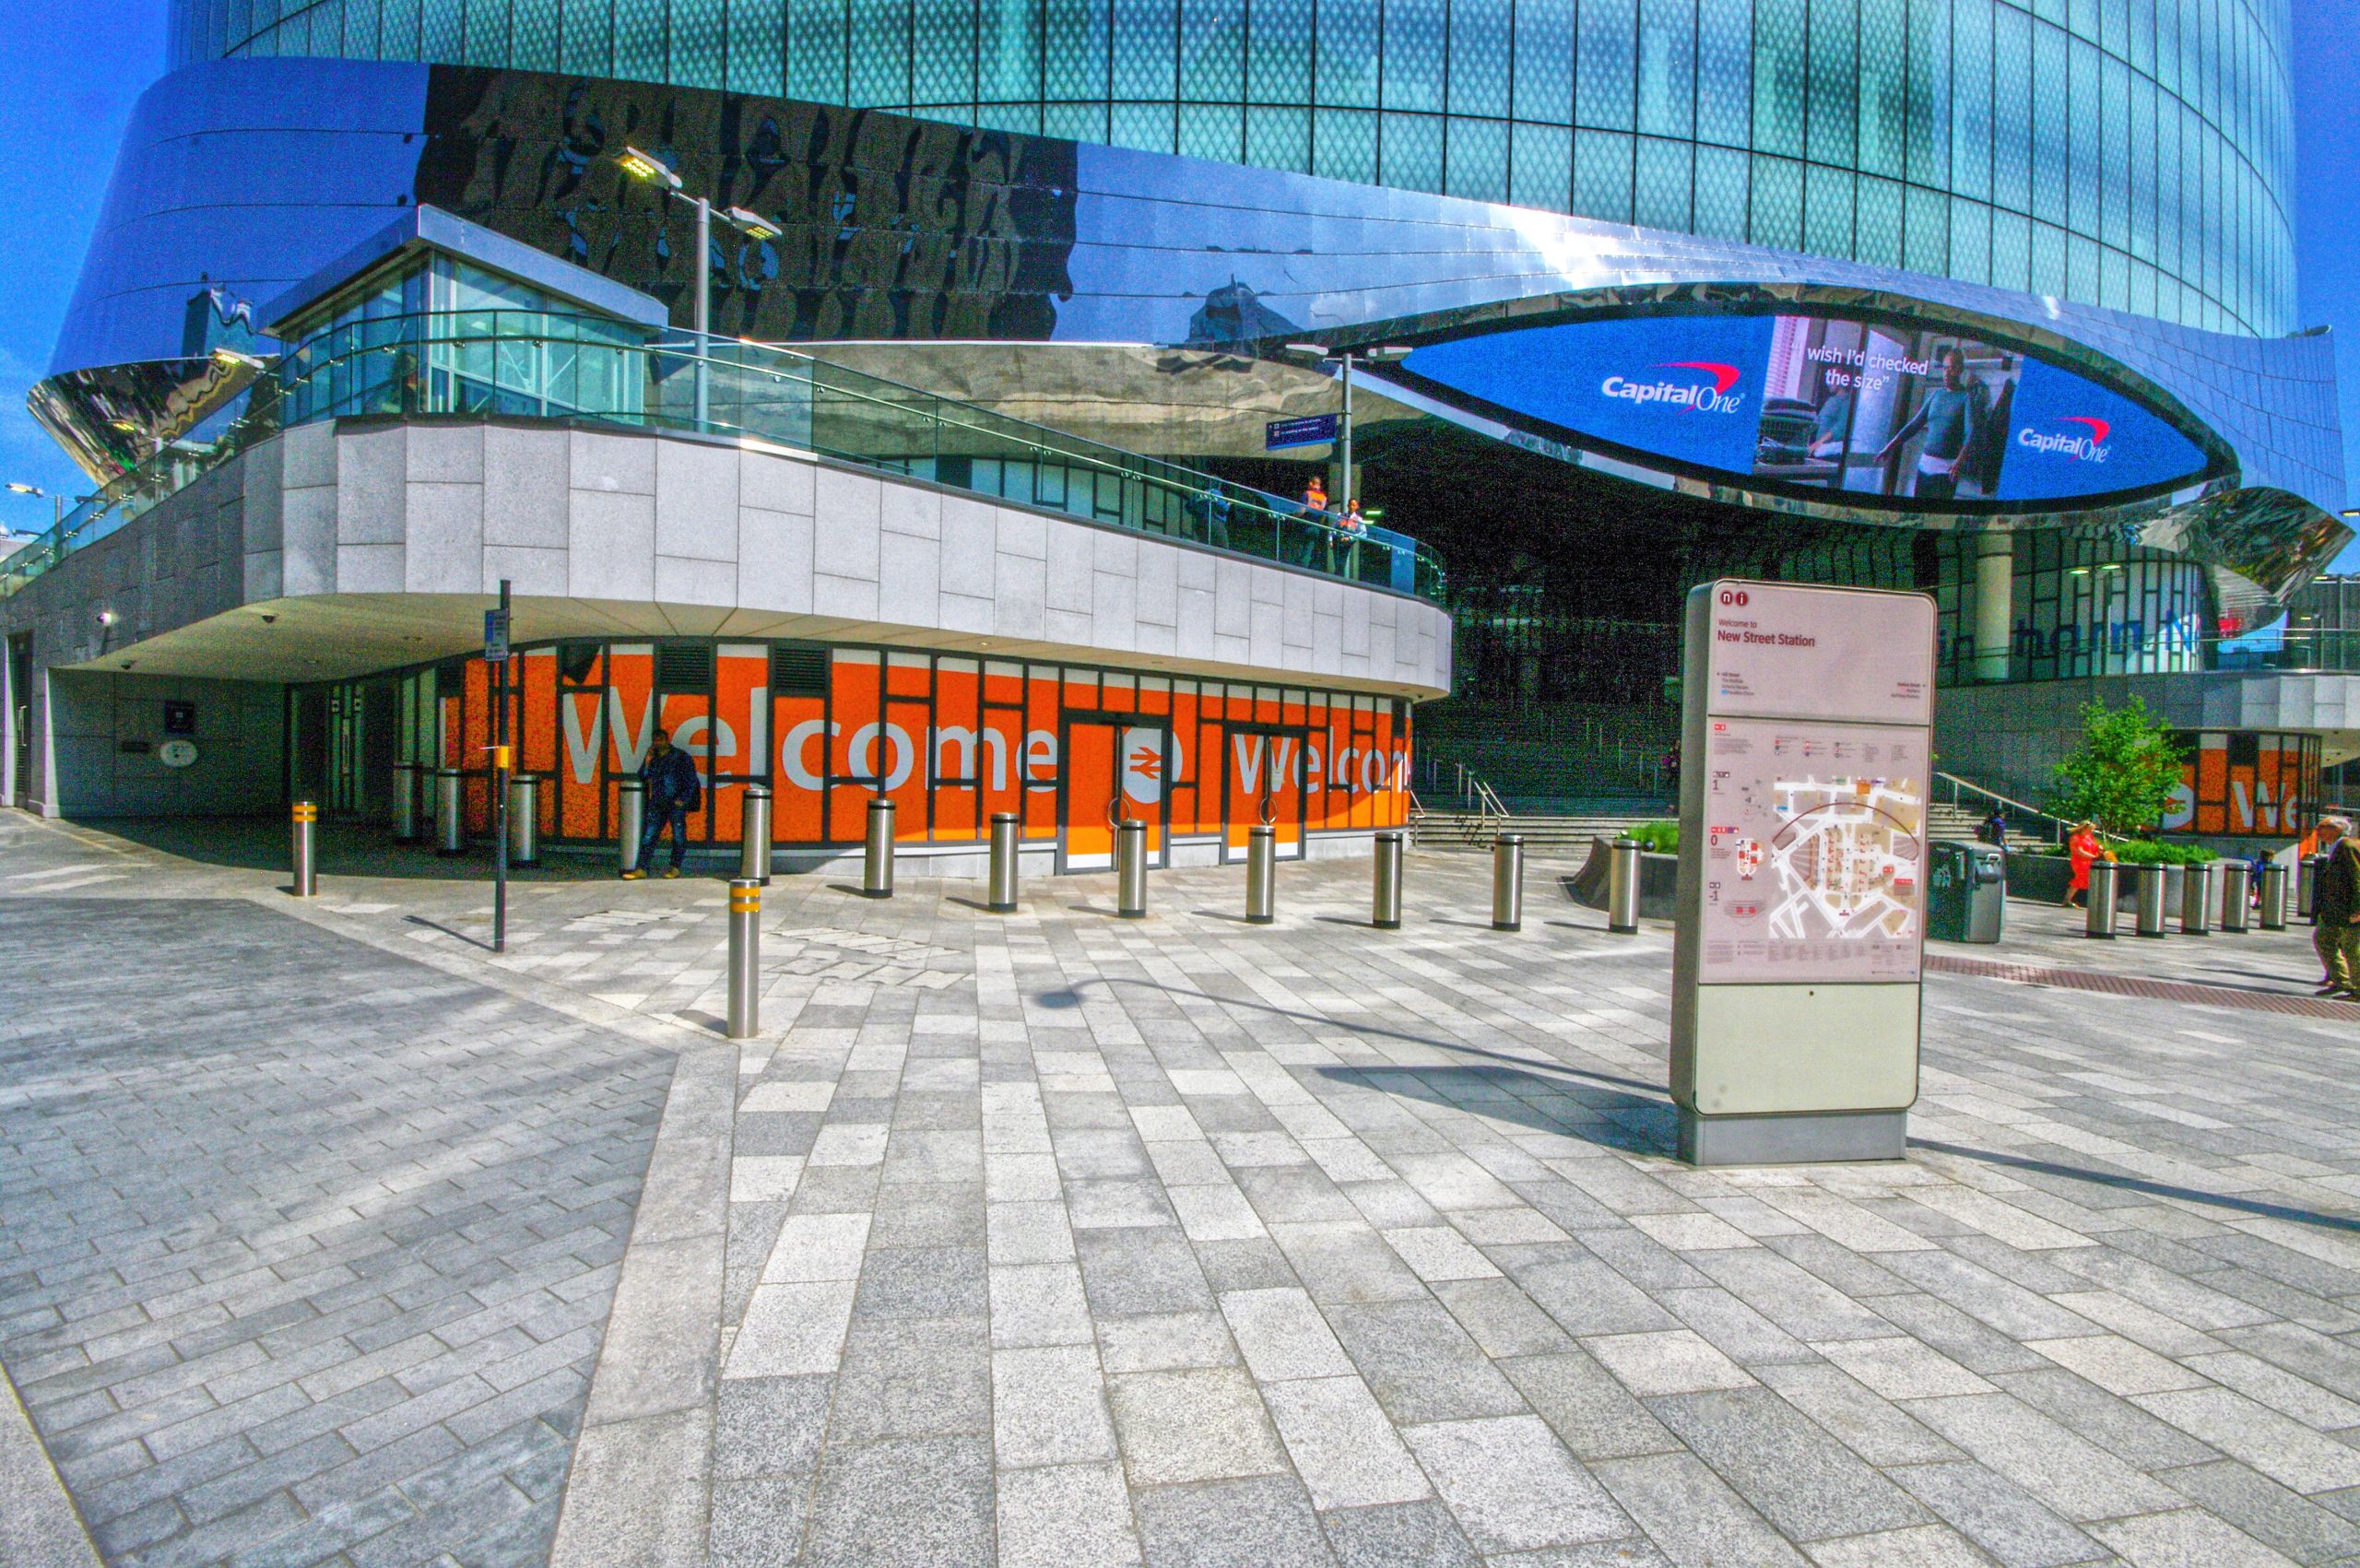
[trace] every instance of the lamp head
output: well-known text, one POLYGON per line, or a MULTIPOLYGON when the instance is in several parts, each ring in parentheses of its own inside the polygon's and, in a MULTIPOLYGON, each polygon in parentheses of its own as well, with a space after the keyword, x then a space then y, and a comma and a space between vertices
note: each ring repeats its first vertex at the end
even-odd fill
POLYGON ((668 191, 678 191, 683 182, 664 160, 632 147, 627 146, 618 160, 625 173, 634 178, 653 183, 668 191))
POLYGON ((744 207, 733 206, 722 210, 721 215, 725 220, 758 242, 765 242, 777 239, 783 232, 783 227, 744 207))

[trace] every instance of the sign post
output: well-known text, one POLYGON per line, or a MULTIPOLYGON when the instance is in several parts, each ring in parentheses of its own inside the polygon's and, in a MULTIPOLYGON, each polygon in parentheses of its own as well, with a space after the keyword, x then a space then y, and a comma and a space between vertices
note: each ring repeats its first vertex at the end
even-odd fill
POLYGON ((1936 612, 1926 595, 1721 580, 1691 590, 1685 624, 1681 825, 1670 1073, 1681 1157, 1701 1166, 1900 1158, 1905 1153, 1906 1112, 1917 1097, 1936 612))
POLYGON ((511 605, 511 581, 504 578, 500 583, 499 608, 485 613, 484 657, 490 665, 493 695, 492 815, 495 849, 495 893, 492 950, 504 953, 509 854, 508 819, 511 752, 508 736, 511 605))
POLYGON ((1339 416, 1333 413, 1266 421, 1266 451, 1275 451, 1302 446, 1324 444, 1339 440, 1339 416))

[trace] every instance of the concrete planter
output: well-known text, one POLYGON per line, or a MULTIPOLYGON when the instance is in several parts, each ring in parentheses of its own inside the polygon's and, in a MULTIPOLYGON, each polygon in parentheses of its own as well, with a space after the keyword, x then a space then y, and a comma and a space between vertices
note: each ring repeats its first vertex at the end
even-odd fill
MULTIPOLYGON (((1677 854, 1642 853, 1639 913, 1642 919, 1671 921, 1676 914, 1677 854)), ((1589 855, 1579 871, 1564 881, 1575 902, 1594 909, 1606 909, 1609 890, 1611 838, 1601 836, 1593 840, 1589 855)))

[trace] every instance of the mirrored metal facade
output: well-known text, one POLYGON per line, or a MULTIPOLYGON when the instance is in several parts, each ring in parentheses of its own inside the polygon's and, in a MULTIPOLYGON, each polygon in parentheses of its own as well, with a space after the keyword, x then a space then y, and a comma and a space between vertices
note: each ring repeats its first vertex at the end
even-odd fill
POLYGON ((2285 0, 175 0, 171 49, 175 65, 231 56, 314 56, 502 66, 892 109, 969 124, 1469 197, 1812 253, 2065 300, 2214 331, 2278 335, 2295 327, 2285 0))

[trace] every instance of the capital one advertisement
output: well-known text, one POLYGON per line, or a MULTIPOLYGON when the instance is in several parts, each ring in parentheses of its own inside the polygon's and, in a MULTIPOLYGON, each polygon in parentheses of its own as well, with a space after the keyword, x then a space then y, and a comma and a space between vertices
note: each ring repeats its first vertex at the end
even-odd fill
POLYGON ((1959 503, 2033 505, 2151 489, 2200 477, 2207 465, 2202 449, 2167 421, 2127 396, 2044 360, 1948 329, 1914 328, 1828 316, 1793 315, 1626 317, 1491 333, 1418 348, 1401 364, 1410 374, 1506 413, 1640 453, 1788 488, 1943 507, 1959 503))

